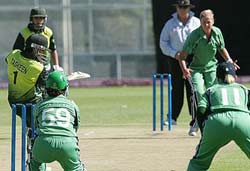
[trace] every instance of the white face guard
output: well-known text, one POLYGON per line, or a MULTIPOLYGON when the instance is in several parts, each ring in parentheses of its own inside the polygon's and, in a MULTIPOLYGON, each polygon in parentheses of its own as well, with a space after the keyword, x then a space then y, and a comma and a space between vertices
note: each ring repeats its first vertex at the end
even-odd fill
POLYGON ((35 58, 40 62, 43 64, 47 64, 49 62, 50 56, 50 51, 51 53, 50 49, 47 48, 41 45, 40 45, 33 43, 31 45, 32 50, 33 48, 35 58))

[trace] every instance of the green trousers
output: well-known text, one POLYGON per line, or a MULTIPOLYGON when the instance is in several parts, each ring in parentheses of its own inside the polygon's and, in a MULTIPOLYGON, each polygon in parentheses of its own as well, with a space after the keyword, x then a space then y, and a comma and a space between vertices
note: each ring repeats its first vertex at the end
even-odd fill
POLYGON ((249 159, 250 157, 250 114, 245 112, 237 111, 232 111, 228 112, 213 114, 208 116, 208 120, 205 121, 205 125, 203 133, 195 155, 190 161, 188 167, 187 171, 206 171, 208 170, 215 155, 219 149, 227 144, 231 141, 234 141, 247 156, 249 159))
POLYGON ((206 72, 204 71, 199 71, 193 70, 191 74, 192 76, 192 81, 195 89, 197 93, 198 102, 199 101, 200 101, 202 96, 205 92, 207 88, 211 87, 213 85, 217 82, 216 75, 216 70, 211 70, 206 72))
POLYGON ((80 160, 78 143, 77 139, 74 137, 52 136, 38 136, 35 140, 34 145, 32 149, 32 158, 31 163, 32 171, 45 171, 46 167, 44 163, 50 163, 55 161, 59 162, 62 167, 65 171, 82 171, 84 168, 84 166, 80 160))

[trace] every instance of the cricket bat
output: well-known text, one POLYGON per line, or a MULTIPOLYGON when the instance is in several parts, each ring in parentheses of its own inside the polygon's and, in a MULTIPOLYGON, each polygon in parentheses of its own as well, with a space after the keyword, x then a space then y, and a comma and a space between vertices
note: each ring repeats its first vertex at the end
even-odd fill
POLYGON ((69 81, 83 79, 92 77, 90 75, 90 74, 78 71, 74 72, 67 76, 68 80, 69 81))

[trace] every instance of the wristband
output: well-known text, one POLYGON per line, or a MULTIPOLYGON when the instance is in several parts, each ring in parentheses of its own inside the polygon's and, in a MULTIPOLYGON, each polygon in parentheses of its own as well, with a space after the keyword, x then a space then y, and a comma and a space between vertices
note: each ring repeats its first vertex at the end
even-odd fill
POLYGON ((180 56, 180 52, 177 52, 174 57, 174 59, 178 59, 179 57, 177 56, 180 56))

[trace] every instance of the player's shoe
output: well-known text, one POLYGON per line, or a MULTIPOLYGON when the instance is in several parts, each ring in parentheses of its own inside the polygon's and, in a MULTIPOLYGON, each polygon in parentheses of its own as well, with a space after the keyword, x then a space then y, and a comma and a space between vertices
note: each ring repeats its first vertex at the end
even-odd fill
MULTIPOLYGON (((172 119, 172 125, 177 125, 177 121, 176 121, 172 119)), ((168 121, 167 119, 164 123, 164 125, 168 125, 168 121)))
POLYGON ((190 136, 197 136, 198 129, 198 125, 196 124, 193 125, 195 126, 190 126, 190 128, 188 134, 190 136))

